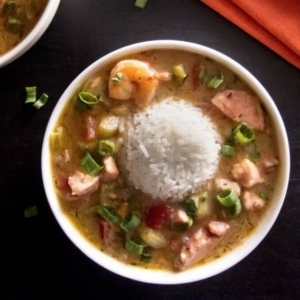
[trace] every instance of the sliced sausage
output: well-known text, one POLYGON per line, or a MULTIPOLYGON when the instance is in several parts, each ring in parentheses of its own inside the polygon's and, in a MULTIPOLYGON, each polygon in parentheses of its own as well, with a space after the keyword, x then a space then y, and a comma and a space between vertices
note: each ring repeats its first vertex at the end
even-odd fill
POLYGON ((99 188, 100 178, 101 177, 97 176, 94 177, 87 174, 81 173, 83 172, 76 171, 73 175, 69 176, 68 181, 68 183, 72 191, 72 195, 83 196, 95 191, 99 188))
POLYGON ((260 104, 258 100, 252 95, 244 91, 240 90, 226 90, 216 94, 210 101, 227 116, 231 119, 236 122, 242 123, 242 122, 247 124, 254 129, 258 130, 263 131, 265 127, 264 115, 260 104))
POLYGON ((180 249, 175 257, 174 262, 174 267, 178 269, 183 270, 189 267, 202 258, 221 241, 221 237, 210 233, 206 227, 202 226, 195 226, 190 229, 181 239, 181 246, 178 247, 178 242, 173 244, 180 249))

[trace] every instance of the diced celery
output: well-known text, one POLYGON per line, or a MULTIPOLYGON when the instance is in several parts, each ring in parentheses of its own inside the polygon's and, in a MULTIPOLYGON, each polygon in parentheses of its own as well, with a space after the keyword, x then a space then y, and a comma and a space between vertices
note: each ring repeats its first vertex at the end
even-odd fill
POLYGON ((167 246, 167 240, 166 238, 161 231, 151 229, 145 226, 142 226, 140 229, 140 235, 143 240, 150 246, 157 249, 158 248, 162 248, 167 246))
POLYGON ((200 220, 210 216, 214 213, 214 207, 212 199, 209 196, 207 192, 202 192, 204 193, 199 194, 198 199, 198 208, 195 214, 195 219, 200 220))
POLYGON ((62 146, 64 134, 65 130, 64 127, 60 126, 61 127, 57 127, 54 132, 51 133, 50 138, 50 147, 52 151, 58 151, 62 149, 62 146))
POLYGON ((105 139, 113 137, 117 132, 119 125, 119 118, 115 116, 106 116, 104 117, 103 117, 99 125, 98 132, 100 138, 105 139))
POLYGON ((179 65, 175 65, 172 70, 173 77, 173 81, 178 85, 181 86, 184 82, 187 77, 187 74, 184 68, 180 63, 179 65))

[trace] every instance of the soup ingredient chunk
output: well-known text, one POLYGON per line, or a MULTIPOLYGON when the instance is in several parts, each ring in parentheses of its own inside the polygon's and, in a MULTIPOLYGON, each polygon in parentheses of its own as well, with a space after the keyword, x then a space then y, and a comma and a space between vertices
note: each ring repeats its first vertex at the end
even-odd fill
POLYGON ((242 198, 243 204, 245 209, 249 211, 254 211, 262 209, 266 204, 266 201, 260 197, 260 196, 255 193, 251 191, 245 191, 243 194, 242 198))
POLYGON ((137 106, 142 109, 148 106, 154 97, 159 80, 164 80, 169 78, 163 74, 159 74, 153 69, 151 69, 147 63, 137 60, 123 60, 118 63, 112 70, 110 74, 109 86, 109 96, 112 98, 122 100, 134 99, 137 106))
POLYGON ((241 189, 239 185, 239 184, 233 181, 227 180, 229 179, 220 178, 216 178, 214 184, 215 182, 215 189, 216 187, 217 191, 221 191, 225 190, 229 188, 232 188, 239 197, 241 193, 241 189))
POLYGON ((245 158, 239 163, 233 165, 232 172, 233 177, 245 187, 249 188, 255 185, 256 184, 264 182, 264 178, 262 177, 258 168, 254 163, 249 160, 249 159, 245 158))
POLYGON ((103 169, 101 181, 103 183, 109 183, 115 180, 119 175, 119 171, 117 167, 116 163, 113 157, 111 156, 103 158, 103 162, 104 170, 103 169))
POLYGON ((239 90, 226 90, 216 94, 210 101, 218 108, 227 116, 236 122, 243 123, 247 124, 254 129, 263 131, 265 127, 265 123, 263 113, 261 106, 259 102, 256 98, 245 91, 239 90))
POLYGON ((71 187, 72 193, 74 195, 81 196, 86 195, 98 189, 100 180, 99 181, 100 177, 98 176, 93 177, 87 174, 81 173, 83 172, 76 171, 73 175, 69 176, 68 181, 69 186, 71 187))
MULTIPOLYGON (((221 241, 221 237, 217 235, 213 234, 207 228, 203 226, 197 226, 199 227, 194 227, 184 235, 180 237, 182 244, 179 249, 179 253, 175 256, 174 264, 175 268, 182 270, 187 268, 202 258, 213 248, 221 241)), ((216 226, 212 225, 210 227, 221 235, 225 235, 229 229, 229 226, 222 225, 224 228, 221 230, 216 229, 216 226)))
POLYGON ((227 222, 216 221, 212 221, 208 224, 208 228, 210 232, 218 236, 222 236, 225 235, 230 228, 229 224, 225 223, 227 222))

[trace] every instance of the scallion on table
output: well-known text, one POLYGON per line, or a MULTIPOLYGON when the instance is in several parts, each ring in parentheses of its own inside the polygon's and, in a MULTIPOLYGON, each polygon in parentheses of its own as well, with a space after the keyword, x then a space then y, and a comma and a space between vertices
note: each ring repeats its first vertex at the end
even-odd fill
POLYGON ((144 8, 145 7, 148 0, 136 0, 134 6, 141 8, 144 8))

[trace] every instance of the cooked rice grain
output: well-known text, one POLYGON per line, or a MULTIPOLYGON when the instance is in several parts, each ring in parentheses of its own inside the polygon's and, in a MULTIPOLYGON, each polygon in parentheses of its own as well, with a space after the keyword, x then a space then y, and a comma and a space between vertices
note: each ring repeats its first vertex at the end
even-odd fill
POLYGON ((119 153, 119 164, 127 179, 131 183, 137 188, 157 199, 176 201, 180 200, 187 194, 196 192, 205 182, 213 176, 218 166, 220 145, 217 143, 218 135, 214 129, 210 119, 203 115, 200 109, 194 107, 184 100, 177 101, 170 99, 166 99, 159 103, 152 105, 148 110, 136 113, 130 118, 126 124, 127 128, 124 133, 124 144, 119 153))

